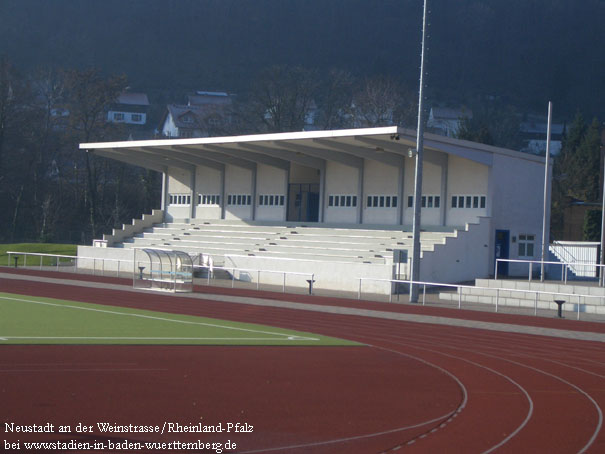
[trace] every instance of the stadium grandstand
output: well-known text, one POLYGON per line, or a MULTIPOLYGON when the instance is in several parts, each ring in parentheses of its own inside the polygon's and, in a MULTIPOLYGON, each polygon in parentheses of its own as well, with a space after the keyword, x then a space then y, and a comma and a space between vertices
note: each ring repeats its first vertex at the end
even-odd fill
MULTIPOLYGON (((137 247, 179 250, 218 265, 240 268, 313 273, 317 290, 356 290, 359 277, 390 279, 407 277, 412 241, 415 131, 395 127, 268 134, 240 136, 79 144, 82 151, 163 173, 161 208, 89 245, 78 248, 80 256, 128 259, 137 247)), ((544 158, 515 151, 426 133, 422 193, 421 280, 445 283, 467 281, 492 275, 496 258, 538 259, 541 241, 544 173, 544 158)), ((512 264, 500 274, 526 273, 525 268, 512 264)), ((373 292, 391 293, 391 286, 375 282, 373 292)))

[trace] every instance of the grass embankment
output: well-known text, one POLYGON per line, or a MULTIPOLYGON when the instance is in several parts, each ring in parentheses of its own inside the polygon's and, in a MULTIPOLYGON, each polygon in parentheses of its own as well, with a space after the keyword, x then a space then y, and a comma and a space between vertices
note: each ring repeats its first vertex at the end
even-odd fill
MULTIPOLYGON (((0 244, 0 266, 14 266, 15 263, 12 255, 9 261, 7 252, 24 252, 73 256, 77 255, 77 245, 69 244, 37 243, 19 243, 15 244, 0 244)), ((47 266, 56 265, 56 257, 43 257, 43 265, 47 266)), ((27 260, 27 265, 40 265, 40 258, 29 256, 27 260)), ((22 266, 24 263, 24 256, 18 255, 18 265, 22 266)), ((70 260, 64 257, 60 262, 67 262, 70 260)))

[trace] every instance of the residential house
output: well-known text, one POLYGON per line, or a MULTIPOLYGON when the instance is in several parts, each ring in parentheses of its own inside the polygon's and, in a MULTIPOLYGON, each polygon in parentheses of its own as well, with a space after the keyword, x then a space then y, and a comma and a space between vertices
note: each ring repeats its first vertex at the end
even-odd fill
POLYGON ((147 117, 149 106, 148 96, 144 93, 137 93, 126 91, 119 95, 115 103, 110 106, 107 115, 107 121, 114 123, 124 123, 130 125, 145 125, 147 121, 147 117))
POLYGON ((234 96, 223 92, 198 91, 194 94, 189 95, 187 105, 169 104, 160 124, 159 132, 162 136, 172 138, 195 138, 222 135, 231 123, 231 109, 234 96))
POLYGON ((472 111, 463 107, 459 108, 433 107, 430 111, 427 123, 427 129, 433 133, 449 137, 456 137, 462 122, 466 119, 471 119, 473 116, 472 111))
MULTIPOLYGON (((521 151, 539 155, 545 155, 546 151, 547 135, 548 122, 546 117, 534 115, 528 115, 520 122, 520 134, 523 141, 523 147, 521 151)), ((551 137, 550 150, 551 156, 559 154, 562 146, 562 139, 564 132, 566 126, 562 123, 551 123, 551 137)))

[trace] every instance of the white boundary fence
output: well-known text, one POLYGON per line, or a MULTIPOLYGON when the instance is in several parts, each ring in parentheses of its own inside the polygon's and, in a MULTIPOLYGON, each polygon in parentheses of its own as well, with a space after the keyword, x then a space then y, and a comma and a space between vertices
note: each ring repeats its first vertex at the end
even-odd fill
MULTIPOLYGON (((24 263, 18 266, 27 267, 27 257, 30 256, 34 259, 30 259, 30 268, 34 268, 60 271, 61 270, 72 271, 75 273, 81 273, 85 270, 91 270, 93 275, 109 276, 120 277, 121 272, 125 273, 127 278, 133 277, 134 264, 134 260, 85 257, 39 253, 7 251, 8 259, 8 267, 13 266, 10 259, 19 256, 23 256, 24 263), (82 268, 78 266, 78 260, 92 262, 92 268, 88 267, 82 268), (44 265, 44 257, 51 258, 55 258, 57 262, 53 265, 44 265), (106 271, 106 263, 114 265, 111 271, 106 271), (62 265, 60 259, 68 259, 62 265)), ((261 274, 272 274, 283 275, 279 282, 282 286, 282 290, 285 294, 287 283, 287 276, 301 276, 309 278, 305 281, 309 284, 309 294, 312 294, 315 273, 304 273, 289 271, 267 270, 247 268, 207 266, 203 265, 194 265, 193 269, 208 269, 207 285, 210 286, 210 281, 216 270, 223 270, 231 273, 231 288, 234 288, 237 274, 245 273, 255 273, 257 278, 256 281, 256 289, 260 289, 261 281, 261 274)))
MULTIPOLYGON (((566 302, 576 306, 577 320, 580 320, 581 307, 586 305, 586 299, 594 299, 601 300, 605 305, 605 297, 601 296, 555 292, 551 292, 532 290, 513 289, 507 288, 481 287, 469 285, 453 284, 419 281, 389 279, 365 278, 359 277, 358 299, 361 299, 362 291, 362 281, 381 281, 395 283, 410 284, 416 284, 423 287, 422 300, 422 305, 425 306, 426 292, 427 286, 432 287, 442 287, 456 289, 458 296, 458 309, 462 309, 462 289, 468 288, 469 289, 488 290, 496 292, 495 307, 495 312, 498 312, 499 308, 500 291, 505 292, 515 292, 535 295, 534 302, 534 315, 537 315, 538 305, 538 295, 552 295, 554 304, 556 297, 566 297, 571 300, 566 302), (577 299, 577 304, 571 301, 573 298, 577 299), (582 306, 582 299, 585 301, 582 306)), ((389 296, 389 302, 392 302, 392 293, 389 296)))
MULTIPOLYGON (((500 262, 513 263, 528 263, 528 280, 531 282, 533 278, 533 263, 538 265, 538 270, 540 270, 542 264, 547 265, 552 265, 561 266, 561 281, 567 283, 569 267, 589 267, 599 269, 605 267, 604 265, 594 263, 590 264, 578 262, 569 262, 549 261, 531 260, 509 259, 501 259, 499 257, 496 261, 494 273, 494 279, 498 279, 498 265, 500 262)), ((598 280, 598 275, 594 277, 598 280)))
POLYGON ((287 284, 286 280, 288 275, 297 276, 310 277, 306 280, 309 285, 309 294, 312 294, 314 278, 314 273, 307 273, 287 271, 255 269, 219 266, 201 265, 194 265, 193 269, 203 269, 207 270, 207 284, 209 287, 211 278, 213 278, 215 270, 222 270, 231 274, 231 288, 234 288, 234 285, 236 273, 249 272, 256 273, 256 289, 260 289, 261 279, 261 273, 268 273, 282 275, 282 280, 280 280, 282 287, 282 292, 285 293, 287 284))

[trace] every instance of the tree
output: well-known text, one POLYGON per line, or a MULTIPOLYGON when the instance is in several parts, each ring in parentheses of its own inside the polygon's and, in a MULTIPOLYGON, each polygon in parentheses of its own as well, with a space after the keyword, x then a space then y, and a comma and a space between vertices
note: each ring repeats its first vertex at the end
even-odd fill
POLYGON ((276 65, 261 71, 255 81, 247 103, 247 112, 243 115, 249 115, 252 123, 257 130, 272 132, 299 131, 304 129, 315 106, 315 99, 318 93, 319 79, 317 72, 298 66, 276 65))
POLYGON ((560 154, 554 159, 553 168, 553 176, 551 218, 551 226, 555 237, 563 232, 564 218, 564 210, 570 199, 574 199, 587 202, 595 202, 599 201, 600 187, 599 181, 600 169, 600 149, 601 145, 600 124, 596 118, 588 127, 581 113, 577 113, 567 133, 564 137, 560 154))
POLYGON ((346 128, 351 126, 353 98, 353 92, 355 83, 355 79, 349 72, 337 69, 331 69, 320 85, 318 101, 319 114, 317 118, 317 123, 320 128, 328 130, 333 129, 346 128))
POLYGON ((592 209, 594 210, 588 210, 585 215, 583 227, 583 240, 595 242, 600 241, 601 237, 601 226, 602 214, 600 210, 592 209))
MULTIPOLYGON (((67 96, 67 107, 69 111, 69 123, 71 132, 77 141, 86 142, 108 140, 116 128, 114 124, 106 121, 106 113, 110 105, 115 101, 119 94, 126 86, 126 76, 112 76, 105 79, 97 69, 88 69, 83 71, 75 70, 70 70, 65 73, 65 84, 67 96)), ((89 219, 93 238, 97 236, 97 195, 99 181, 98 177, 99 167, 96 161, 89 153, 85 153, 86 184, 87 190, 85 200, 89 210, 89 219)))
POLYGON ((411 126, 415 120, 416 103, 414 97, 395 79, 385 76, 379 76, 366 79, 354 95, 353 120, 354 126, 361 127, 372 127, 396 125, 402 125, 411 126))
POLYGON ((462 119, 460 127, 455 138, 472 141, 485 144, 518 150, 521 146, 521 141, 519 133, 520 127, 520 117, 514 107, 497 103, 488 105, 482 104, 476 105, 473 109, 473 117, 462 119))

